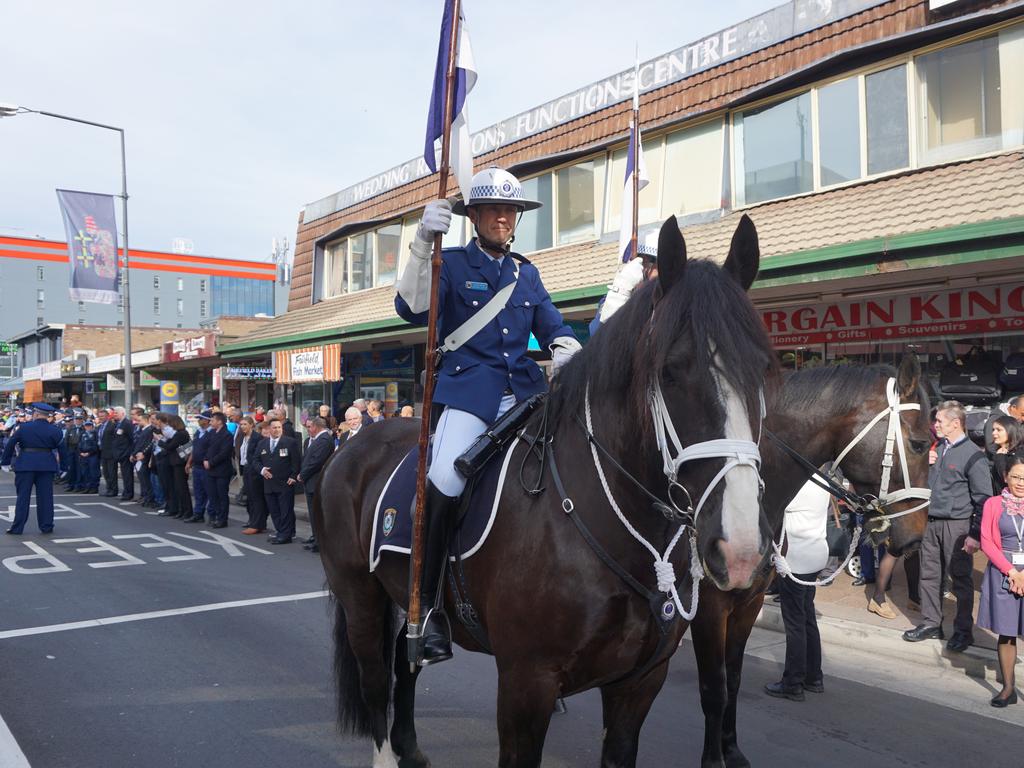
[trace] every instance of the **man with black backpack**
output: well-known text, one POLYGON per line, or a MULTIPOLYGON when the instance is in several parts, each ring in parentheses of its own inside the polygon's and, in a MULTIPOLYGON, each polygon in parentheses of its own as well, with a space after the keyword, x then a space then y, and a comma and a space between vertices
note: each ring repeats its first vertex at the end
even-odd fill
POLYGON ((983 450, 967 438, 965 427, 966 421, 964 407, 958 401, 945 401, 937 407, 935 421, 936 433, 940 439, 929 474, 930 497, 927 526, 920 547, 920 587, 922 624, 904 633, 903 638, 909 642, 943 638, 942 581, 944 571, 950 575, 957 606, 953 634, 947 643, 948 650, 963 651, 973 643, 973 556, 980 546, 981 511, 992 490, 989 462, 983 450))

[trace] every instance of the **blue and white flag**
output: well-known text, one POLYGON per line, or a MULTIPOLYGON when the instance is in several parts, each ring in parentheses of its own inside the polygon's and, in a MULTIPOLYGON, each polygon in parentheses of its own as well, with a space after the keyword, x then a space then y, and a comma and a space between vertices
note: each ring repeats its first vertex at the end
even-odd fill
POLYGON ((113 196, 57 189, 57 194, 65 227, 70 267, 70 299, 77 301, 111 304, 117 300, 120 286, 116 219, 113 196))
MULTIPOLYGON (((468 200, 473 172, 473 161, 471 141, 466 114, 465 100, 477 80, 477 75, 464 14, 460 7, 456 56, 453 115, 449 163, 455 174, 464 199, 468 200)), ((445 83, 449 48, 454 25, 454 0, 445 0, 445 4, 432 92, 428 116, 424 155, 427 166, 434 172, 438 171, 435 153, 435 142, 444 133, 445 83)))
POLYGON ((635 151, 638 134, 635 123, 630 121, 630 140, 627 156, 626 170, 622 196, 621 220, 620 227, 619 250, 623 263, 630 261, 636 255, 632 253, 633 190, 634 157, 638 157, 639 163, 638 189, 642 190, 650 183, 643 155, 641 142, 639 150, 635 151))

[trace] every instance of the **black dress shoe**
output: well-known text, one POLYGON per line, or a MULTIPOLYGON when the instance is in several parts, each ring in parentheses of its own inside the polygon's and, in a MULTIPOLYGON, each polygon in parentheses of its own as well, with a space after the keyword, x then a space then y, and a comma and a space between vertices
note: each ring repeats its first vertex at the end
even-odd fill
POLYGON ((107 491, 105 494, 106 497, 114 497, 118 496, 118 492, 116 490, 114 491, 107 491))
POLYGON ((314 536, 311 536, 302 541, 304 542, 303 543, 307 545, 313 544, 317 541, 316 540, 314 536))
POLYGON ((161 516, 170 517, 174 516, 172 511, 165 508, 165 509, 157 513, 157 516, 161 516))
POLYGON ((281 545, 288 544, 292 542, 292 538, 283 538, 273 537, 267 541, 272 545, 281 545))
POLYGON ((312 553, 319 553, 319 546, 315 543, 313 544, 308 546, 308 550, 312 553))
POLYGON ((9 529, 6 529, 5 533, 11 535, 22 535, 22 531, 17 531, 12 528, 7 528, 9 529))
POLYGON ((824 688, 823 681, 819 679, 816 681, 804 681, 802 686, 805 691, 816 693, 824 693, 824 688))
POLYGON ((184 519, 183 522, 188 523, 201 523, 205 521, 205 518, 201 516, 195 516, 184 519))
POLYGON ((963 652, 973 644, 973 637, 968 634, 957 632, 954 633, 946 644, 946 648, 951 651, 958 652, 963 652))
POLYGON ((227 522, 222 521, 220 522, 211 523, 209 527, 216 529, 221 529, 227 527, 227 522))
POLYGON ((134 498, 134 496, 121 496, 121 500, 124 501, 132 501, 134 498))
POLYGON ((785 698, 794 701, 804 701, 805 698, 803 686, 799 685, 788 685, 780 681, 774 683, 770 683, 764 686, 764 690, 768 695, 779 698, 785 698))
POLYGON ((1008 697, 1003 698, 998 695, 992 698, 990 702, 991 706, 997 708, 1004 708, 1012 704, 1016 704, 1018 700, 1017 692, 1014 689, 1008 697))
POLYGON ((903 633, 902 637, 905 641, 912 642, 918 642, 931 639, 943 639, 944 635, 941 626, 930 626, 922 624, 914 628, 903 633))

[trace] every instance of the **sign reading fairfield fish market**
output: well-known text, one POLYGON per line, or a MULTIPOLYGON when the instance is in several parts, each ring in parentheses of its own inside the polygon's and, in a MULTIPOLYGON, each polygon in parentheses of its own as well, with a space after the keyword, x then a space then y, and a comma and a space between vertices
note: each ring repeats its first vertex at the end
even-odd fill
POLYGON ((834 342, 850 342, 999 333, 1024 330, 1024 283, 1011 284, 977 288, 870 298, 854 301, 797 306, 762 311, 762 317, 775 347, 834 342))

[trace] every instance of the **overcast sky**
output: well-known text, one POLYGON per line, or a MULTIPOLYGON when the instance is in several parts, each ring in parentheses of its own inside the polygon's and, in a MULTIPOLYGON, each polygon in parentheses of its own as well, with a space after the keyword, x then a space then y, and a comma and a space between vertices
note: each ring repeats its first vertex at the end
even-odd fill
MULTIPOLYGON (((294 242, 298 213, 305 205, 416 156, 421 152, 443 0, 265 2, 50 0, 0 3, 0 101, 124 127, 127 139, 130 247, 170 251, 174 238, 190 238, 196 253, 230 258, 267 259, 274 236, 294 242)), ((480 80, 468 101, 473 132, 632 65, 636 40, 646 60, 780 4, 782 0, 734 0, 712 3, 689 0, 464 0, 480 80)), ((0 120, 0 234, 64 239, 54 188, 120 193, 118 134, 31 114, 0 120)))

